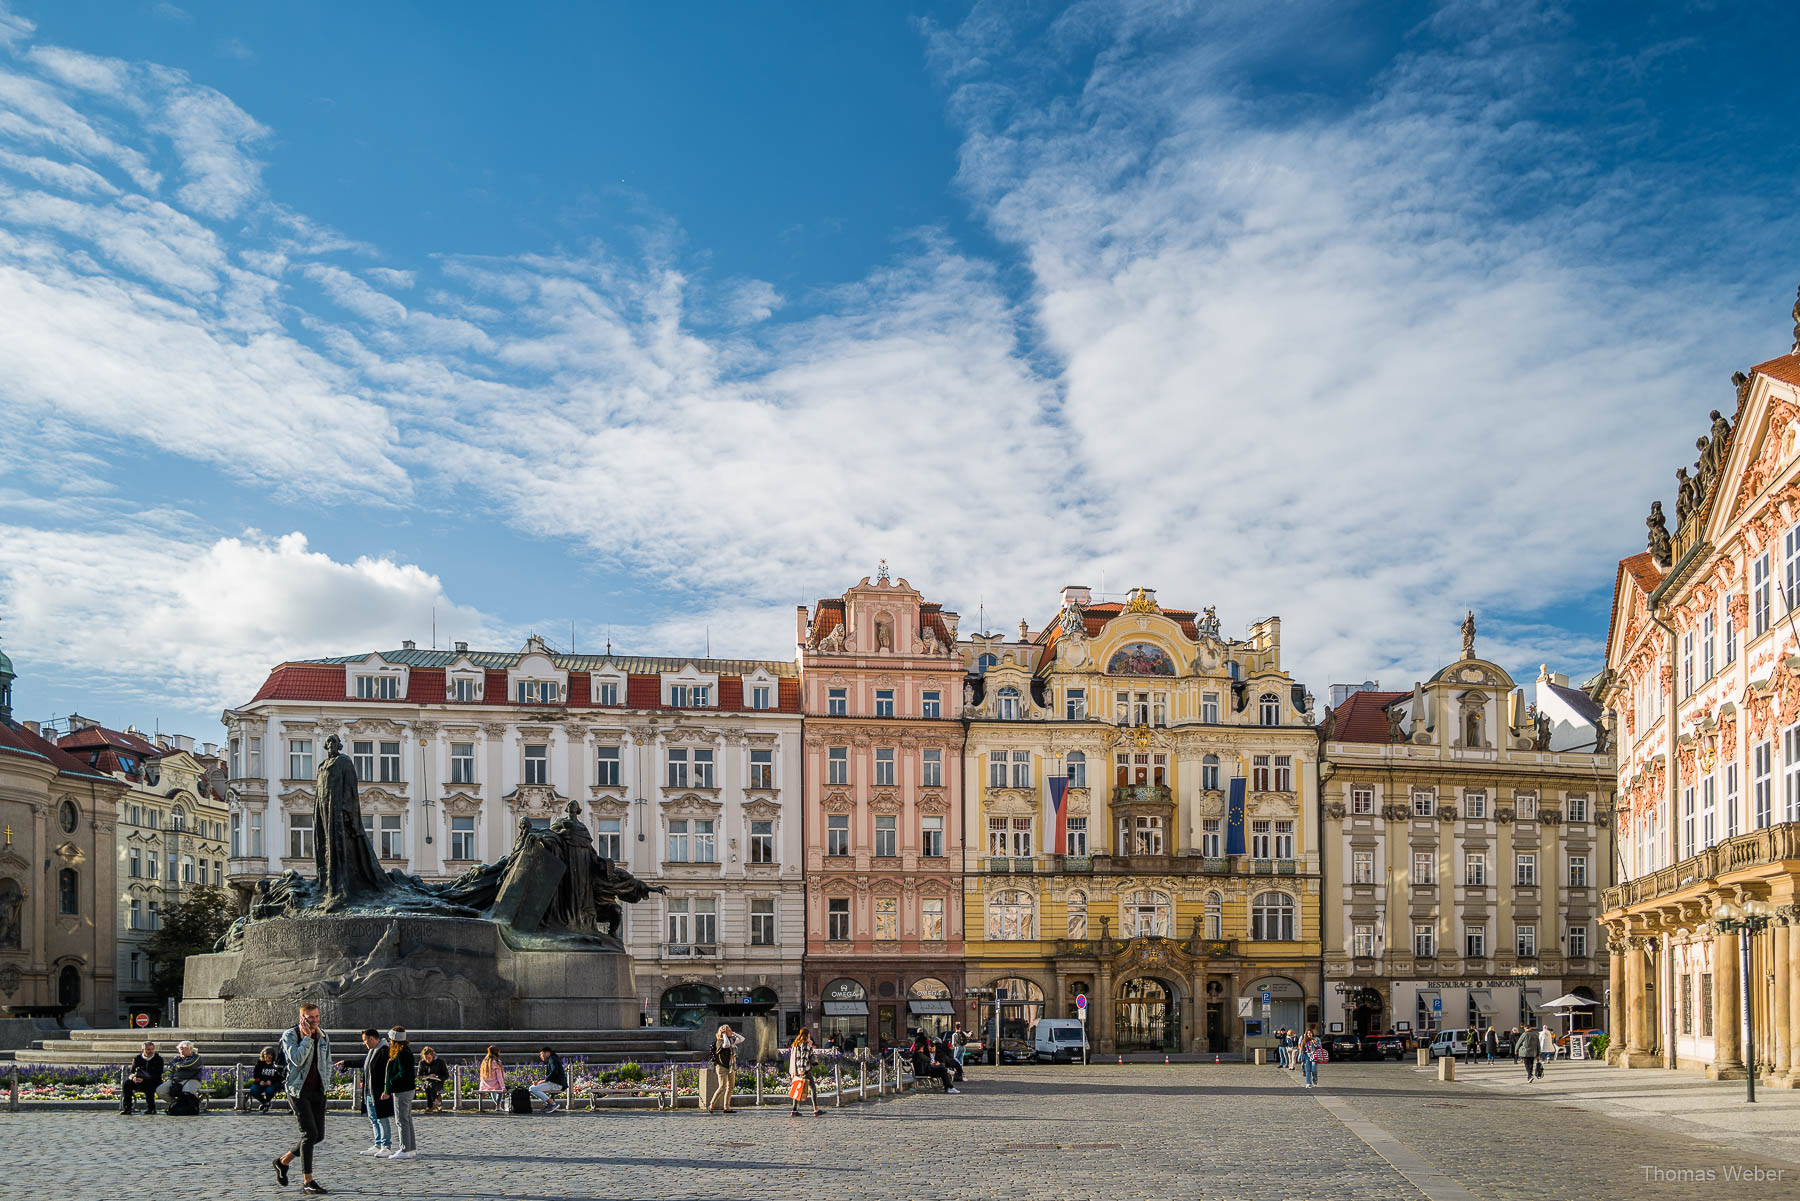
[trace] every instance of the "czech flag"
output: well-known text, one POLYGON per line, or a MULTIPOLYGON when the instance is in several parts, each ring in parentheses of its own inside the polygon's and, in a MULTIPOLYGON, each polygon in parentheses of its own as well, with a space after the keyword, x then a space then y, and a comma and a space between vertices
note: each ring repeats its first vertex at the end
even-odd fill
POLYGON ((1048 776, 1047 781, 1052 811, 1051 827, 1054 832, 1051 852, 1060 855, 1067 854, 1067 827, 1065 801, 1069 782, 1067 776, 1048 776))

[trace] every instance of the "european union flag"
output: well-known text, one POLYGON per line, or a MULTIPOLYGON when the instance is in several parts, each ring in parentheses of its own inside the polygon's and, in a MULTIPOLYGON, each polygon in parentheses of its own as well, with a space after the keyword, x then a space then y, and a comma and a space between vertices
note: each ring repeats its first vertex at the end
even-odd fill
POLYGON ((1245 819, 1246 778, 1240 776, 1231 778, 1229 790, 1225 854, 1229 856, 1243 855, 1246 851, 1245 819))

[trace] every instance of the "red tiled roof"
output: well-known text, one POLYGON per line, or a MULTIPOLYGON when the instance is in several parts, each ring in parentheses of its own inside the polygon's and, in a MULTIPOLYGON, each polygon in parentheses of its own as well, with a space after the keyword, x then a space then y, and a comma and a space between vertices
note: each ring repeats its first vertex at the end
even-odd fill
POLYGON ((921 604, 921 628, 932 630, 942 645, 948 646, 953 644, 955 640, 951 635, 947 624, 942 617, 941 603, 921 604))
POLYGON ((744 691, 741 677, 731 676, 720 676, 718 683, 718 708, 730 711, 742 709, 744 701, 744 691))
POLYGON ((346 668, 341 665, 324 665, 285 663, 276 667, 252 700, 275 699, 298 700, 346 700, 346 668))
POLYGON ((816 646, 831 630, 843 624, 844 616, 843 603, 841 599, 821 599, 817 604, 811 634, 811 644, 816 646))
POLYGON ((1751 368, 1751 374, 1762 374, 1789 384, 1800 385, 1800 355, 1790 353, 1751 368))
POLYGON ((800 679, 785 677, 778 680, 778 693, 777 702, 779 711, 787 713, 799 713, 801 708, 800 695, 800 679))
POLYGON ((653 675, 644 675, 634 674, 628 677, 626 701, 627 707, 633 709, 656 709, 661 707, 660 677, 653 675))
POLYGON ((56 768, 59 774, 91 778, 101 774, 79 758, 49 740, 11 723, 0 721, 0 754, 11 754, 45 761, 56 768))
POLYGON ((1616 628, 1621 610, 1622 593, 1628 578, 1646 597, 1662 583, 1663 573, 1651 554, 1646 551, 1622 559, 1619 564, 1608 631, 1609 639, 1616 628))
POLYGON ((1389 725, 1385 709, 1391 702, 1410 696, 1408 692, 1386 692, 1366 691, 1354 694, 1348 698, 1334 711, 1337 717, 1336 728, 1332 736, 1333 741, 1384 743, 1389 741, 1389 725))
POLYGON ((407 701, 417 704, 443 704, 446 698, 446 683, 447 673, 441 668, 411 668, 408 677, 407 701))
POLYGON ((484 675, 483 702, 490 705, 502 705, 508 703, 507 688, 507 672, 503 670, 485 670, 484 675))
POLYGON ((586 707, 591 705, 591 674, 583 672, 570 672, 568 678, 568 705, 586 707))
POLYGON ((114 730, 101 726, 95 725, 81 728, 56 739, 56 745, 62 749, 72 751, 109 747, 123 750, 142 756, 158 756, 167 752, 165 748, 137 734, 114 730))
MULTIPOLYGON (((1122 602, 1100 602, 1083 606, 1084 629, 1088 638, 1099 637, 1108 622, 1119 615, 1125 609, 1122 602)), ((1051 653, 1061 636, 1061 626, 1056 617, 1052 617, 1038 634, 1036 642, 1046 649, 1039 666, 1047 666, 1051 660, 1051 653)), ((1190 640, 1199 640, 1194 611, 1162 609, 1163 615, 1177 622, 1184 636, 1190 640)))

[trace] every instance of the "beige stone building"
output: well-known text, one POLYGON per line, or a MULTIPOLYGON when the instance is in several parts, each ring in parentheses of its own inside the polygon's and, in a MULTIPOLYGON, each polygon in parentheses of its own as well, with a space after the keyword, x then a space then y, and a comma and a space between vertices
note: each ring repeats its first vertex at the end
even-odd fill
POLYGON ((1613 764, 1595 701, 1546 669, 1537 681, 1538 707, 1532 712, 1504 669, 1475 655, 1473 616, 1466 622, 1463 655, 1410 692, 1359 691, 1330 713, 1322 730, 1325 845, 1330 849, 1325 924, 1326 1022, 1350 1031, 1512 1028, 1531 1018, 1556 1016, 1537 1007, 1568 993, 1593 999, 1595 1008, 1573 1018, 1576 1028, 1600 1023, 1608 962, 1598 913, 1602 889, 1614 879, 1613 764))
POLYGON ((1648 550, 1623 560, 1617 571, 1604 701, 1615 713, 1621 739, 1618 773, 1622 882, 1606 894, 1604 919, 1611 938, 1614 1042, 1608 1056, 1628 1066, 1688 1067, 1719 1077, 1742 1076, 1752 1064, 1764 1084, 1800 1087, 1800 772, 1800 380, 1800 353, 1789 353, 1739 374, 1733 414, 1711 413, 1692 479, 1681 469, 1672 537, 1658 502, 1650 516, 1648 550), (1747 941, 1719 921, 1748 908, 1756 928, 1747 941))
MULTIPOLYGON (((15 723, 12 711, 13 666, 8 656, 0 652, 0 1011, 11 1018, 58 1017, 111 1026, 116 1016, 115 965, 115 804, 125 785, 66 752, 40 734, 35 723, 15 723)), ((4 1042, 19 1044, 19 1033, 0 1022, 4 1042)))

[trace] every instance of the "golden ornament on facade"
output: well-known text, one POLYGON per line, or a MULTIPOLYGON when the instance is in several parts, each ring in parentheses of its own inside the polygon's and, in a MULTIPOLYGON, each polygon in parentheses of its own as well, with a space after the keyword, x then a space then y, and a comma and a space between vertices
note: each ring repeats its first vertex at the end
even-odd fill
POLYGON ((1161 610, 1149 595, 1147 589, 1140 587, 1132 595, 1122 611, 1129 614, 1160 614, 1161 610))

